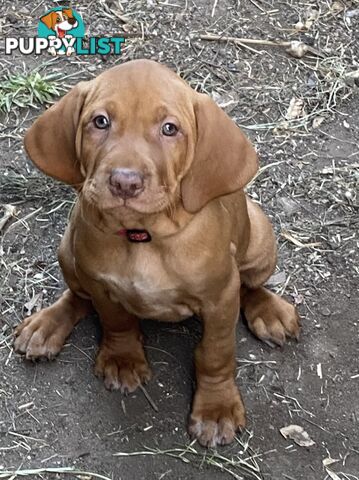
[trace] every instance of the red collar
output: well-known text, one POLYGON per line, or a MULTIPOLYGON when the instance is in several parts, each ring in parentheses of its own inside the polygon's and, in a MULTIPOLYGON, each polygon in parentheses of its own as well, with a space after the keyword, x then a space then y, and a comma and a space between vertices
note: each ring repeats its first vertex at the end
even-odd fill
POLYGON ((150 242, 152 238, 151 237, 150 233, 146 230, 142 229, 125 229, 123 228, 117 232, 118 235, 127 237, 128 241, 135 243, 146 242, 150 242))

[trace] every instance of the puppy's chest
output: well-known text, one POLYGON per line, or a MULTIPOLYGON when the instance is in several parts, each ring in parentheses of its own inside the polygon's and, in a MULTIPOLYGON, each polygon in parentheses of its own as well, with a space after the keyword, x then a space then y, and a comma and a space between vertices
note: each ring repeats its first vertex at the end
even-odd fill
POLYGON ((182 282, 177 276, 171 274, 164 261, 158 256, 150 256, 135 255, 114 265, 106 272, 100 273, 100 281, 104 284, 105 290, 110 300, 115 303, 119 302, 131 313, 143 318, 150 318, 167 321, 178 321, 193 315, 192 311, 185 301, 186 296, 182 282))

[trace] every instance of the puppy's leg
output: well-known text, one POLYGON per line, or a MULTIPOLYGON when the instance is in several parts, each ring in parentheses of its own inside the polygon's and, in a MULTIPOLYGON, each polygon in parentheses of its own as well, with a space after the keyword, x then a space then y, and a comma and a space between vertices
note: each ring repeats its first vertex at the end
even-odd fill
POLYGON ((245 410, 234 378, 235 370, 235 335, 236 325, 239 313, 239 276, 237 270, 233 275, 225 291, 221 292, 221 296, 218 302, 208 302, 202 313, 204 328, 203 338, 196 350, 195 357, 197 380, 197 388, 194 399, 189 425, 189 434, 198 440, 201 445, 211 447, 230 443, 233 439, 238 428, 245 427, 245 410))
POLYGON ((27 359, 36 359, 42 357, 50 359, 54 358, 61 350, 65 341, 78 321, 92 311, 92 305, 90 301, 79 297, 75 293, 68 289, 62 295, 53 305, 25 319, 15 330, 15 340, 14 345, 15 351, 25 354, 27 359))
POLYGON ((66 282, 69 287, 53 305, 25 319, 15 330, 15 337, 14 347, 17 352, 26 354, 26 358, 33 359, 44 357, 50 359, 56 356, 60 351, 65 341, 78 321, 90 313, 93 309, 90 298, 83 290, 78 280, 74 266, 74 260, 71 248, 72 240, 71 224, 69 224, 62 239, 58 254, 60 266, 66 282))
POLYGON ((261 286, 268 279, 275 269, 276 259, 276 242, 271 224, 259 207, 248 200, 247 204, 251 227, 251 235, 247 254, 241 266, 241 305, 250 329, 257 337, 271 345, 275 344, 282 345, 287 337, 293 337, 298 338, 300 327, 298 314, 294 306, 290 304, 282 298, 261 286))
POLYGON ((96 360, 95 373, 98 377, 103 377, 106 388, 111 389, 121 389, 122 392, 132 392, 142 383, 149 381, 151 377, 151 371, 145 356, 142 340, 142 335, 140 331, 138 318, 130 314, 119 304, 112 303, 108 300, 94 301, 95 307, 99 314, 103 328, 103 337, 96 360))

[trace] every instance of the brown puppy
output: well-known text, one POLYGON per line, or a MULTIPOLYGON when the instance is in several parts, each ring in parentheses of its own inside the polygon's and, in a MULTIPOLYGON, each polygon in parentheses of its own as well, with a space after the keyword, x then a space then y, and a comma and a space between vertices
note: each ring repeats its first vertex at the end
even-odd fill
POLYGON ((16 330, 15 349, 30 359, 57 356, 75 324, 94 307, 99 314, 103 328, 103 338, 96 361, 96 373, 104 378, 106 387, 132 391, 141 383, 150 379, 151 372, 144 353, 138 318, 178 321, 195 314, 201 317, 204 325, 203 337, 195 353, 197 384, 189 425, 190 434, 205 446, 231 443, 237 429, 245 425, 245 411, 234 379, 235 365, 235 330, 241 306, 244 311, 250 328, 258 337, 281 345, 287 336, 297 337, 299 330, 298 317, 294 307, 261 286, 273 272, 276 261, 275 239, 269 222, 258 206, 246 198, 242 190, 258 169, 255 151, 241 131, 209 97, 195 92, 173 72, 154 62, 142 60, 127 63, 109 70, 94 80, 80 83, 57 104, 44 113, 27 132, 24 144, 31 159, 45 173, 72 185, 78 190, 78 199, 60 247, 59 261, 69 288, 55 304, 26 319, 16 330))

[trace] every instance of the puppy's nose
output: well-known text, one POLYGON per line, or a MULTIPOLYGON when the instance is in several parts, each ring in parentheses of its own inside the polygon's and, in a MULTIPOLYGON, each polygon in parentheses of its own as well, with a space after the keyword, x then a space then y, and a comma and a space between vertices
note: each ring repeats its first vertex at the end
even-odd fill
POLYGON ((68 17, 68 21, 70 25, 74 25, 77 21, 74 17, 70 17, 69 19, 68 17))
POLYGON ((144 183, 143 175, 139 172, 135 170, 123 168, 117 168, 112 170, 109 181, 110 185, 110 189, 113 195, 119 196, 122 198, 128 198, 137 196, 143 189, 144 183))

